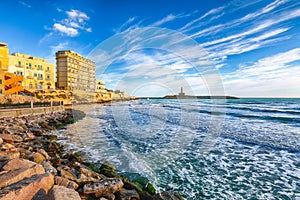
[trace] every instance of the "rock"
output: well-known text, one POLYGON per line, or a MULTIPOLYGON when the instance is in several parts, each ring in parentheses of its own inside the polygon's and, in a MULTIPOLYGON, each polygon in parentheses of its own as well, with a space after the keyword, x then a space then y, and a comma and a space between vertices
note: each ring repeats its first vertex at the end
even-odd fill
POLYGON ((52 174, 46 173, 47 174, 42 174, 34 175, 30 178, 24 179, 14 184, 7 186, 7 187, 0 190, 0 199, 3 200, 17 200, 34 199, 34 197, 42 192, 46 193, 50 190, 54 183, 54 179, 52 174))
POLYGON ((80 174, 80 178, 76 180, 77 183, 81 185, 88 183, 95 183, 100 181, 102 179, 98 179, 91 177, 85 176, 84 174, 80 174))
POLYGON ((83 193, 86 194, 94 194, 97 196, 95 197, 100 197, 106 194, 112 193, 111 194, 118 192, 119 191, 120 191, 123 186, 123 183, 121 179, 115 178, 106 178, 108 179, 104 179, 97 183, 87 184, 84 185, 83 189, 83 193))
POLYGON ((44 156, 46 160, 50 160, 51 158, 48 154, 44 149, 39 149, 39 151, 38 152, 44 156))
POLYGON ((60 172, 61 176, 67 179, 75 181, 76 179, 77 181, 77 176, 75 174, 68 170, 60 169, 60 172))
POLYGON ((22 133, 26 131, 27 130, 22 128, 22 127, 15 125, 13 125, 10 127, 5 128, 2 132, 6 134, 18 134, 22 133))
POLYGON ((15 183, 25 178, 29 178, 34 175, 37 174, 43 174, 45 173, 44 168, 40 165, 34 164, 36 165, 29 167, 31 168, 23 168, 17 169, 13 171, 9 171, 5 172, 0 175, 0 188, 2 188, 14 183, 15 183))
POLYGON ((35 165, 37 164, 28 160, 16 158, 11 160, 10 160, 3 166, 2 170, 7 171, 11 171, 22 168, 29 168, 33 166, 34 165, 35 165))
POLYGON ((57 136, 55 135, 49 134, 51 135, 45 135, 44 137, 46 138, 52 142, 57 140, 57 136))
POLYGON ((155 195, 155 199, 160 200, 184 200, 184 198, 180 195, 178 193, 168 192, 170 191, 165 191, 159 194, 155 195))
MULTIPOLYGON (((5 150, 14 148, 16 147, 11 144, 7 143, 6 144, 2 144, 0 148, 1 150, 5 150)), ((0 137, 0 139, 1 139, 1 138, 0 137)))
POLYGON ((29 150, 22 148, 18 148, 18 150, 20 153, 20 158, 26 159, 29 160, 32 158, 32 152, 29 150))
POLYGON ((20 156, 20 152, 12 145, 7 143, 3 145, 2 143, 0 146, 0 162, 1 162, 11 159, 15 158, 19 158, 20 156))
POLYGON ((52 189, 50 191, 48 197, 49 195, 49 200, 81 200, 79 193, 72 189, 71 189, 61 186, 54 185, 52 189))
POLYGON ((5 134, 0 134, 0 139, 1 137, 3 141, 8 143, 21 142, 23 141, 22 137, 18 136, 19 135, 5 134))
POLYGON ((104 198, 108 200, 115 200, 115 195, 111 193, 109 193, 102 195, 101 198, 104 198))
POLYGON ((82 166, 79 170, 79 172, 81 175, 85 175, 87 177, 91 177, 97 179, 99 182, 102 178, 103 177, 99 174, 87 168, 83 167, 82 166))
POLYGON ((67 188, 74 189, 76 190, 78 188, 78 184, 77 184, 73 181, 71 181, 65 178, 59 176, 55 176, 54 179, 56 185, 58 185, 63 186, 67 188))
POLYGON ((120 190, 116 195, 117 199, 122 200, 140 200, 140 197, 137 191, 135 190, 128 190, 123 188, 123 189, 120 190))
POLYGON ((57 172, 56 168, 53 167, 49 161, 44 161, 42 164, 43 168, 44 166, 45 171, 50 173, 54 175, 58 174, 57 173, 57 172))
POLYGON ((30 141, 36 139, 35 135, 34 134, 30 132, 26 132, 23 137, 23 140, 26 141, 30 141))
POLYGON ((33 154, 33 158, 34 162, 39 163, 37 164, 41 164, 47 159, 40 153, 37 152, 33 154))
POLYGON ((0 144, 4 143, 3 142, 3 139, 1 137, 0 139, 0 144))
POLYGON ((146 191, 150 194, 152 195, 156 194, 156 190, 154 186, 149 182, 146 187, 146 191))
POLYGON ((28 129, 33 133, 33 134, 37 136, 41 136, 45 135, 45 131, 37 127, 33 128, 28 129))

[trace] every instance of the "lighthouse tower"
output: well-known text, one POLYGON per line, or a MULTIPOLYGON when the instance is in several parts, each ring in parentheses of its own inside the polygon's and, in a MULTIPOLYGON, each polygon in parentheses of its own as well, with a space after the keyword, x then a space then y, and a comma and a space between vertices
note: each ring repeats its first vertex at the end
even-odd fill
POLYGON ((179 94, 180 98, 181 97, 185 96, 185 94, 183 90, 183 88, 182 86, 179 94))

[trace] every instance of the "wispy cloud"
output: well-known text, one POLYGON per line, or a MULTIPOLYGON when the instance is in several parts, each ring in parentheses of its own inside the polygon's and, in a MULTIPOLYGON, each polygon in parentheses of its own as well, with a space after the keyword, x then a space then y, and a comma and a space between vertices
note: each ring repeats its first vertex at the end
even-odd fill
MULTIPOLYGON (((243 54, 266 47, 281 45, 282 41, 289 40, 293 35, 295 28, 294 23, 296 18, 300 17, 299 2, 294 2, 291 0, 278 0, 268 3, 257 0, 256 1, 235 3, 230 2, 223 6, 211 9, 197 17, 197 13, 176 15, 172 13, 161 19, 148 24, 148 26, 171 27, 178 19, 193 16, 191 20, 181 26, 178 30, 187 35, 204 48, 201 53, 198 47, 194 49, 186 43, 181 46, 180 37, 171 34, 167 35, 162 32, 149 38, 149 41, 155 40, 162 43, 161 48, 175 48, 177 53, 181 58, 159 53, 147 55, 143 53, 125 54, 122 70, 113 72, 117 74, 125 73, 128 81, 125 85, 130 85, 133 89, 135 84, 149 83, 164 84, 176 89, 176 80, 182 78, 199 94, 205 93, 205 81, 200 81, 199 73, 192 74, 191 72, 194 66, 181 60, 188 54, 196 66, 212 66, 212 60, 215 64, 215 68, 220 69, 225 66, 228 66, 228 61, 234 57, 233 55, 243 54), (164 40, 160 41, 162 37, 164 40)), ((227 93, 240 96, 267 96, 278 95, 290 85, 294 85, 288 89, 288 95, 293 96, 299 96, 300 92, 296 85, 299 85, 300 75, 293 74, 295 70, 299 70, 299 65, 291 65, 290 62, 299 61, 299 49, 296 49, 271 56, 266 51, 264 59, 260 59, 255 62, 255 58, 253 63, 249 65, 240 65, 240 69, 236 70, 236 62, 230 73, 226 72, 224 78, 227 93), (286 81, 286 77, 292 77, 286 81)), ((132 24, 130 17, 124 24, 126 35, 123 39, 124 41, 124 46, 136 45, 137 49, 141 48, 140 43, 149 43, 144 38, 143 42, 136 34, 139 28, 147 27, 146 23, 132 24)), ((216 78, 216 74, 205 73, 206 68, 203 67, 201 73, 205 74, 205 78, 213 82, 216 78)), ((278 51, 273 49, 272 53, 278 51)), ((177 24, 182 24, 182 20, 177 24)), ((114 55, 105 55, 108 57, 114 55)))
POLYGON ((189 14, 175 14, 177 15, 170 13, 172 14, 170 14, 163 18, 149 25, 150 26, 151 26, 155 27, 160 26, 168 22, 169 22, 182 18, 190 16, 192 14, 187 13, 189 14))
POLYGON ((32 6, 26 2, 24 1, 18 1, 19 4, 27 8, 31 8, 32 6))
POLYGON ((174 20, 178 18, 177 17, 181 16, 180 15, 178 16, 171 14, 169 14, 169 15, 160 20, 155 22, 152 24, 150 25, 153 26, 159 26, 166 23, 174 20))
POLYGON ((126 30, 126 28, 127 28, 138 18, 136 17, 132 17, 128 18, 128 20, 122 24, 119 28, 115 29, 114 32, 118 33, 122 31, 126 30))
POLYGON ((254 63, 250 64, 241 64, 239 69, 235 72, 229 73, 224 74, 224 85, 228 93, 234 94, 240 96, 253 96, 264 97, 268 96, 279 97, 300 97, 300 74, 296 72, 300 70, 300 64, 293 64, 293 62, 300 61, 300 48, 296 48, 288 51, 280 53, 267 57, 261 59, 254 63))

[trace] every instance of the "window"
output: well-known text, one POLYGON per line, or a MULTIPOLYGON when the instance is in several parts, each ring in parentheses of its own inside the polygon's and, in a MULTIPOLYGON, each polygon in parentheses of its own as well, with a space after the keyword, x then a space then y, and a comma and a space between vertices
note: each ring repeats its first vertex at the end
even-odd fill
POLYGON ((50 79, 50 75, 47 75, 47 79, 49 80, 50 79))
POLYGON ((18 61, 18 66, 21 66, 21 61, 18 61))
POLYGON ((2 79, 0 79, 0 84, 2 84, 2 79))
POLYGON ((0 94, 2 94, 2 89, 0 89, 0 94))
POLYGON ((42 65, 38 65, 38 70, 42 70, 42 65))
POLYGON ((37 75, 38 74, 34 73, 34 77, 37 77, 37 75))
POLYGON ((50 67, 48 65, 47 70, 48 71, 50 71, 50 67))

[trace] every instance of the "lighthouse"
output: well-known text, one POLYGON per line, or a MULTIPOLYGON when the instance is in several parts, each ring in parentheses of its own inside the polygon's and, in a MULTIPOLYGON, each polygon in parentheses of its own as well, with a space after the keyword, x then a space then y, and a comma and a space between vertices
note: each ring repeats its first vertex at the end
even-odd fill
POLYGON ((179 94, 180 98, 181 97, 185 96, 185 94, 183 90, 183 88, 182 86, 179 94))

